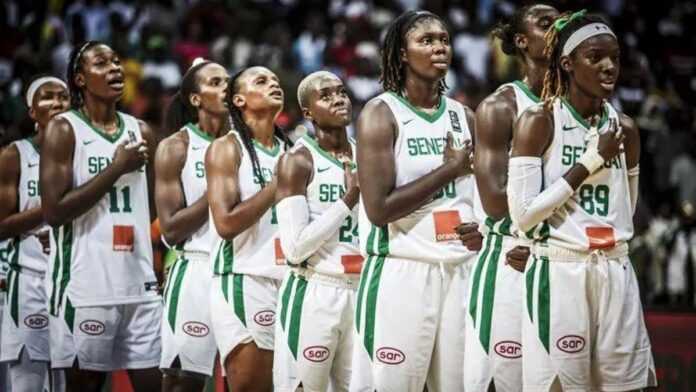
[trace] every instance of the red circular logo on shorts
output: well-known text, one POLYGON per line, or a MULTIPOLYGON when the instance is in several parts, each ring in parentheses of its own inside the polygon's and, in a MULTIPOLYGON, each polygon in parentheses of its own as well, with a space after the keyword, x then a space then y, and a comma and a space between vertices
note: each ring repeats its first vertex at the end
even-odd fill
POLYGON ((105 326, 102 322, 95 320, 86 320, 81 322, 79 326, 80 330, 87 334, 92 335, 102 335, 105 331, 105 326))
POLYGON ((395 348, 389 347, 382 347, 376 351, 376 355, 378 360, 383 363, 391 365, 397 365, 405 361, 405 354, 400 350, 395 348))
POLYGON ((330 351, 327 347, 318 345, 319 346, 311 346, 306 348, 303 352, 304 357, 308 360, 314 362, 323 362, 329 357, 330 351))
POLYGON ((209 331, 209 327, 203 323, 195 321, 190 321, 182 324, 182 330, 187 334, 194 337, 204 337, 208 335, 209 331))
POLYGON ((562 351, 568 353, 575 353, 579 352, 583 350, 585 346, 585 340, 583 337, 576 335, 567 335, 562 337, 557 340, 557 348, 562 351))
POLYGON ((262 310, 264 311, 260 311, 254 315, 254 321, 258 324, 262 326, 269 326, 274 324, 275 318, 275 312, 270 310, 262 310))
POLYGON ((24 320, 24 324, 28 327, 32 329, 43 329, 47 327, 48 323, 48 319, 46 316, 39 314, 33 314, 28 316, 24 320))
POLYGON ((521 351, 522 347, 521 344, 513 341, 502 341, 497 343, 494 347, 494 351, 500 356, 505 358, 514 359, 519 358, 523 355, 521 351))

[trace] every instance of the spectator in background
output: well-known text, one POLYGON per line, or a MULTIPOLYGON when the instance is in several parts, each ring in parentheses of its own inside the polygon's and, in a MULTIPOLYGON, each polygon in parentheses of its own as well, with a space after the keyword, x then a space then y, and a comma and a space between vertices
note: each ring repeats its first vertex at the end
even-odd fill
POLYGON ((169 93, 176 90, 181 80, 181 72, 176 62, 169 56, 170 50, 165 36, 161 34, 157 34, 149 37, 146 44, 144 56, 145 58, 142 69, 142 75, 143 79, 153 78, 158 80, 166 92, 169 93))
POLYGON ((305 24, 306 29, 300 33, 293 45, 293 53, 297 59, 298 68, 304 74, 309 74, 322 68, 323 64, 323 54, 327 44, 325 32, 325 28, 322 15, 318 11, 313 11, 307 16, 305 24))

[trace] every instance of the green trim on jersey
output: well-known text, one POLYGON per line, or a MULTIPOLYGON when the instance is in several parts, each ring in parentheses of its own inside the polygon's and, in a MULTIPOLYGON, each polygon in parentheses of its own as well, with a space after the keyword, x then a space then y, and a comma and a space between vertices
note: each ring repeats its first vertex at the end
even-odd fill
POLYGON ((273 141, 274 141, 274 145, 272 149, 269 149, 265 146, 257 141, 256 139, 252 138, 252 143, 255 147, 258 150, 270 156, 271 157, 276 157, 280 151, 280 143, 274 136, 273 141))
POLYGON ((307 280, 299 275, 295 281, 295 289, 291 308, 290 323, 288 330, 288 344, 291 352, 294 358, 297 359, 297 354, 299 343, 299 333, 301 325, 301 319, 303 306, 307 285, 307 280))
POLYGON ((7 246, 8 256, 7 262, 10 267, 19 267, 19 260, 20 246, 21 240, 19 236, 13 237, 11 241, 9 241, 7 246), (13 252, 10 257, 9 252, 13 252))
POLYGON ((57 228, 53 228, 54 237, 54 241, 57 246, 54 262, 53 286, 52 291, 49 310, 52 315, 57 316, 70 279, 73 235, 72 221, 57 228))
POLYGON ((511 218, 508 216, 501 219, 496 220, 488 216, 485 220, 485 225, 487 226, 489 233, 493 233, 507 236, 511 236, 513 235, 510 229, 512 225, 511 218))
POLYGON ((167 300, 167 305, 168 309, 167 314, 167 319, 172 330, 173 331, 177 330, 175 326, 179 299, 182 283, 189 261, 188 259, 182 257, 176 265, 176 273, 169 297, 167 300))
POLYGON ((33 139, 35 135, 33 136, 31 136, 24 139, 33 147, 37 154, 40 154, 40 150, 38 145, 35 143, 33 139))
POLYGON ((294 283, 296 278, 294 274, 290 274, 285 286, 281 299, 281 309, 280 320, 282 329, 285 330, 289 302, 294 283))
POLYGON ((537 95, 533 93, 527 84, 520 80, 516 80, 512 82, 514 84, 524 92, 528 97, 529 98, 536 103, 540 103, 542 101, 541 100, 537 95))
POLYGON ((70 111, 79 118, 91 129, 97 134, 102 137, 109 142, 113 143, 119 139, 123 133, 125 129, 125 123, 120 112, 116 112, 117 124, 117 132, 113 134, 108 134, 101 130, 95 127, 90 120, 84 114, 77 110, 73 109, 70 111))
POLYGON ((445 111, 446 105, 446 101, 444 96, 440 96, 440 100, 438 105, 438 109, 433 113, 429 114, 414 106, 405 98, 391 91, 387 93, 392 95, 411 110, 414 113, 423 119, 431 123, 436 122, 442 115, 445 111))
POLYGON ((208 141, 212 142, 214 139, 212 136, 201 130, 200 129, 197 124, 195 124, 190 122, 185 125, 185 126, 195 134, 205 140, 208 141))
POLYGON ((493 247, 493 251, 487 265, 484 285, 483 289, 482 308, 479 339, 487 354, 489 351, 494 300, 495 294, 495 286, 497 273, 498 261, 501 253, 503 236, 494 233, 495 241, 493 247))
MULTIPOLYGON (((575 119, 578 123, 588 130, 590 129, 590 125, 576 110, 566 99, 562 97, 561 100, 562 104, 566 106, 571 114, 575 119)), ((597 129, 601 129, 605 124, 608 120, 608 115, 609 109, 602 103, 602 113, 601 118, 597 127, 597 129)))
POLYGON ((340 168, 343 169, 343 164, 325 150, 320 147, 317 141, 305 134, 302 138, 304 140, 309 144, 321 155, 340 168))
POLYGON ((389 243, 388 226, 380 226, 371 225, 370 233, 369 233, 367 241, 367 246, 366 250, 368 255, 383 256, 389 256, 389 243))
POLYGON ((227 274, 232 273, 232 270, 234 258, 233 246, 232 241, 222 240, 218 249, 217 254, 215 260, 214 270, 214 274, 219 275, 223 275, 227 274))
POLYGON ((365 325, 363 337, 364 339, 364 345, 371 359, 373 359, 374 346, 374 342, 376 315, 377 311, 376 306, 380 280, 385 260, 384 256, 379 256, 375 261, 373 265, 367 290, 366 298, 365 325))

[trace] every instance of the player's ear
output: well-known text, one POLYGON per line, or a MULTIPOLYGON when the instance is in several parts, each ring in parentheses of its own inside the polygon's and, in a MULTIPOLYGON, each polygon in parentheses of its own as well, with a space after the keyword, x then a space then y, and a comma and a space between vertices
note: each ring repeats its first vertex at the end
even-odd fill
POLYGON ((408 63, 407 59, 406 50, 405 48, 401 48, 400 51, 400 58, 402 63, 406 64, 408 63))
POLYGON ((243 96, 239 94, 235 94, 234 96, 233 94, 232 101, 233 105, 240 109, 244 107, 246 102, 244 96, 243 96))
POLYGON ((572 73, 573 69, 572 60, 571 62, 570 56, 562 56, 560 60, 560 65, 563 70, 564 71, 568 73, 572 73))
POLYGON ((524 52, 527 49, 528 45, 528 40, 525 34, 516 33, 514 37, 514 41, 515 45, 519 50, 524 52))
POLYGON ((33 107, 29 107, 28 114, 31 119, 36 122, 37 120, 36 116, 36 112, 34 108, 33 107))
POLYGON ((190 94, 189 99, 190 104, 195 108, 199 108, 201 103, 201 98, 199 94, 193 93, 195 94, 190 94))
POLYGON ((313 121, 313 116, 309 108, 303 107, 301 108, 303 116, 303 117, 307 120, 311 122, 313 121))

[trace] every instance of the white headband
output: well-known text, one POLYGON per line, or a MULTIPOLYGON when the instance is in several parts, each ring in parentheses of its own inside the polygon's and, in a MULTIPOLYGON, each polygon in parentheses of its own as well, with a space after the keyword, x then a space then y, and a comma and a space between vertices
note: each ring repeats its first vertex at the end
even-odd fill
POLYGON ((33 98, 36 92, 42 86, 47 83, 56 83, 67 89, 66 83, 60 79, 52 76, 42 77, 37 79, 32 82, 27 90, 26 97, 27 106, 31 108, 33 102, 33 98))
POLYGON ((594 36, 604 34, 608 34, 616 37, 612 30, 604 23, 593 23, 584 26, 573 33, 571 35, 567 40, 562 51, 562 56, 567 56, 579 45, 586 40, 594 36))

